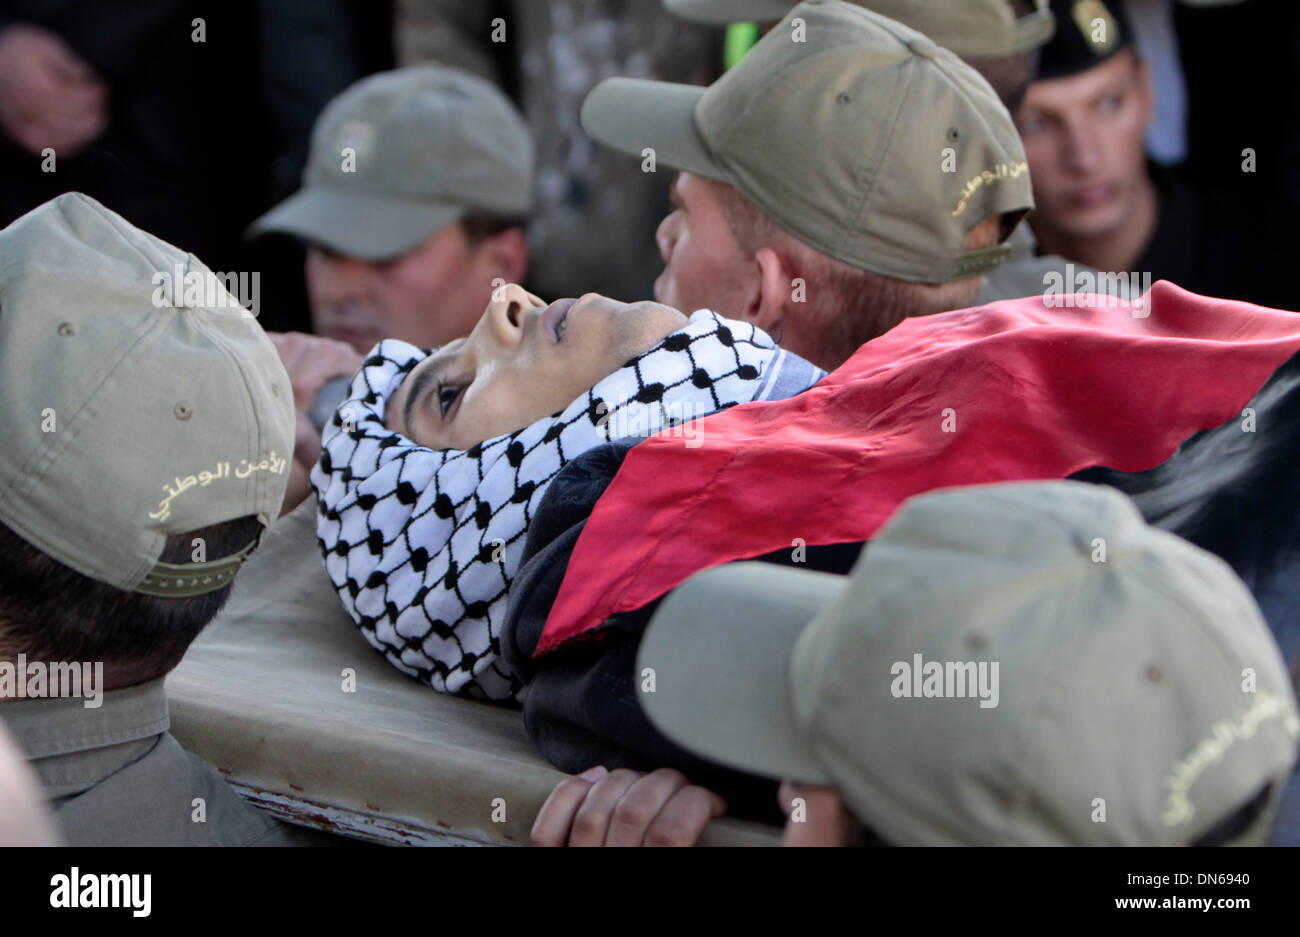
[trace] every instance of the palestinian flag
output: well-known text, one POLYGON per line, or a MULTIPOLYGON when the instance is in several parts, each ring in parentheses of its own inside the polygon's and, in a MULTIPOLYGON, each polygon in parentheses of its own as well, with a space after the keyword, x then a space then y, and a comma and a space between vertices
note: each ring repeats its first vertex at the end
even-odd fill
POLYGON ((1076 477, 1114 485, 1132 495, 1149 519, 1225 557, 1253 589, 1289 660, 1295 656, 1300 629, 1300 357, 1300 314, 1199 296, 1162 281, 1134 304, 1098 298, 1096 308, 1051 308, 1041 296, 911 320, 862 347, 849 361, 805 393, 784 401, 744 404, 699 421, 693 432, 648 438, 630 451, 581 532, 534 653, 537 657, 590 634, 613 615, 642 608, 703 568, 783 550, 869 540, 907 497, 943 487, 1000 481, 1076 477))

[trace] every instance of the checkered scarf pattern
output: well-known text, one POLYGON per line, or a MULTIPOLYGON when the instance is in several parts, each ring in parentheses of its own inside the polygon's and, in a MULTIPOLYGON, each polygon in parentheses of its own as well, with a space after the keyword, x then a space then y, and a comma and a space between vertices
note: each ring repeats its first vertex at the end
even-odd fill
POLYGON ((627 432, 626 426, 668 426, 674 413, 701 415, 752 400, 777 352, 768 335, 755 327, 701 310, 682 328, 598 383, 556 415, 464 450, 432 450, 383 427, 386 402, 427 352, 395 339, 381 342, 368 357, 323 436, 321 458, 310 478, 319 500, 317 534, 327 570, 342 602, 366 639, 397 668, 439 691, 499 700, 522 697, 523 684, 500 657, 499 638, 511 582, 519 564, 531 518, 552 479, 563 466, 583 452, 627 432))

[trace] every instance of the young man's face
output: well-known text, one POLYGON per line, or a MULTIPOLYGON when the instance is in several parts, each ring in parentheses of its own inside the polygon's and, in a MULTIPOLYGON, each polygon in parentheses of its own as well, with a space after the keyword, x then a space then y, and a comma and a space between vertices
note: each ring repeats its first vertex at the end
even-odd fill
POLYGON ((1079 74, 1063 78, 1032 83, 1017 119, 1031 173, 1036 209, 1031 217, 1034 228, 1072 239, 1094 239, 1106 236, 1123 226, 1142 188, 1147 171, 1143 133, 1152 116, 1152 98, 1146 68, 1131 50, 1124 50, 1105 62, 1079 74))
POLYGON ((439 449, 465 449, 484 440, 518 430, 566 407, 596 383, 686 324, 688 318, 674 309, 651 302, 624 304, 593 293, 548 304, 513 284, 498 290, 468 337, 445 346, 414 369, 388 403, 385 424, 423 446, 439 449))
POLYGON ((657 302, 689 312, 706 307, 724 316, 740 318, 739 309, 735 308, 743 291, 746 275, 752 268, 752 260, 746 256, 726 222, 716 188, 718 184, 686 172, 680 172, 672 187, 672 210, 659 226, 656 237, 666 267, 653 286, 657 302))
POLYGON ((469 333, 477 321, 492 291, 492 267, 483 244, 471 246, 460 223, 445 226, 410 252, 387 261, 373 262, 336 254, 318 245, 309 245, 305 269, 314 333, 347 342, 363 354, 384 338, 397 338, 422 347, 438 346, 469 333))

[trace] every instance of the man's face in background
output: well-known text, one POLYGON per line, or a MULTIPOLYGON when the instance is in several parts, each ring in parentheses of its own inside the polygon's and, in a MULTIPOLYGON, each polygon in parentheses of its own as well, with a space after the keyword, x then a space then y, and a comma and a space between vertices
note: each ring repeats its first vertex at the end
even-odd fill
POLYGON ((381 262, 340 255, 314 243, 308 247, 305 272, 314 333, 349 343, 362 355, 384 338, 396 338, 421 347, 437 347, 471 332, 488 303, 495 285, 521 278, 524 272, 515 255, 526 257, 522 231, 515 228, 472 244, 460 222, 445 226, 409 252, 381 262))
POLYGON ((688 314, 703 307, 725 316, 739 318, 747 277, 752 265, 727 223, 717 190, 722 184, 682 171, 674 181, 671 193, 672 207, 658 227, 656 238, 666 267, 654 283, 655 301, 688 314))
POLYGON ((1146 66, 1129 49, 1084 72, 1063 78, 1036 82, 1030 86, 1017 119, 1031 173, 1036 208, 1030 222, 1042 238, 1044 230, 1059 239, 1086 240, 1106 237, 1123 225, 1143 186, 1148 184, 1143 134, 1154 109, 1146 66))

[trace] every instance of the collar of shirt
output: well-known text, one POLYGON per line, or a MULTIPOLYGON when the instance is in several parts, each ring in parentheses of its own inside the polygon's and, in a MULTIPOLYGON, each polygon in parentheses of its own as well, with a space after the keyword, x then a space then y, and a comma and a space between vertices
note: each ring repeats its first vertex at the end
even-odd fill
POLYGON ((806 390, 826 376, 827 372, 791 352, 779 349, 768 366, 761 385, 753 397, 753 401, 770 401, 786 399, 806 390))
POLYGON ((82 698, 19 699, 0 703, 0 715, 29 760, 30 765, 53 801, 78 794, 148 753, 170 726, 163 677, 143 684, 104 692, 99 708, 87 708, 82 698))

